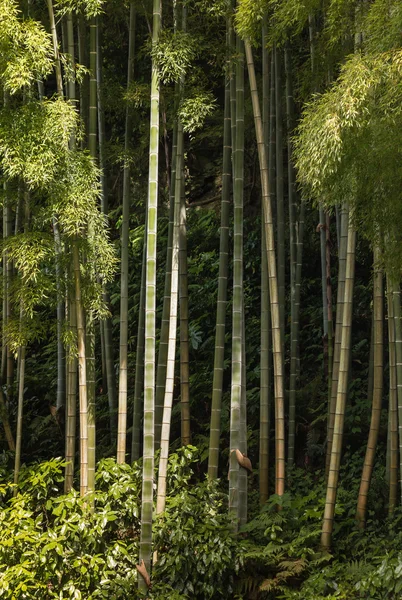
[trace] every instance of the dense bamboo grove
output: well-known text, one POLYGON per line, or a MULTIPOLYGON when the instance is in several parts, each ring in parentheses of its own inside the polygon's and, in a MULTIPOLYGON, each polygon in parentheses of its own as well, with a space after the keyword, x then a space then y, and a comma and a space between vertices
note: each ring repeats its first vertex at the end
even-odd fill
MULTIPOLYGON (((326 580, 321 596, 308 577, 335 560, 381 520, 395 521, 394 538, 399 538, 402 484, 402 336, 400 294, 402 258, 402 181, 399 136, 402 130, 401 5, 397 0, 282 0, 148 0, 144 2, 108 0, 0 0, 0 82, 3 102, 0 114, 0 166, 2 181, 2 268, 0 413, 4 514, 26 494, 27 465, 64 457, 56 478, 72 502, 63 514, 77 504, 94 524, 103 511, 112 511, 97 531, 116 520, 114 555, 107 559, 106 596, 59 583, 21 584, 19 595, 7 582, 0 541, 0 595, 9 598, 87 597, 212 598, 374 598, 365 555, 355 596, 337 595, 326 580), (206 570, 190 585, 190 557, 202 551, 179 545, 196 530, 197 522, 225 537, 228 579, 205 583, 208 568, 215 548, 203 549, 206 570), (120 568, 125 569, 119 593, 107 587, 120 568), (130 542, 130 569, 118 553, 130 542), (176 552, 183 571, 168 561, 176 552), (314 496, 314 509, 305 507, 314 496)), ((387 598, 401 597, 395 554, 373 558, 373 568, 394 569, 395 583, 387 598)), ((62 501, 43 496, 48 512, 62 501)))

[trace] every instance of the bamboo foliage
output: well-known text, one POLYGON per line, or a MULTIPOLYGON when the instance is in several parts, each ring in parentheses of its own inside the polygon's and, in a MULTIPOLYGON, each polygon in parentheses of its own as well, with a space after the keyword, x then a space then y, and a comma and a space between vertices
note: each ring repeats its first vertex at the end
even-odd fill
MULTIPOLYGON (((149 574, 151 572, 152 528, 154 449, 155 368, 155 315, 156 293, 156 250, 157 228, 158 176, 159 141, 159 101, 160 93, 157 66, 153 60, 152 68, 151 95, 150 134, 148 196, 147 222, 146 285, 145 324, 144 411, 144 437, 143 470, 140 547, 139 560, 143 562, 149 574)), ((153 44, 157 43, 161 26, 161 13, 162 5, 161 0, 153 0, 153 23, 152 40, 153 44)), ((146 591, 147 587, 145 581, 140 576, 139 581, 139 591, 146 591)))

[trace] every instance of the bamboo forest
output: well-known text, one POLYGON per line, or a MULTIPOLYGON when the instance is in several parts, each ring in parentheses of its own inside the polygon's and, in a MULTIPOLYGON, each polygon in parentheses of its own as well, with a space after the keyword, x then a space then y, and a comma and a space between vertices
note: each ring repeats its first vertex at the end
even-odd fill
POLYGON ((401 0, 0 0, 0 198, 2 207, 0 265, 0 599, 117 600, 402 600, 402 138, 402 19, 401 0))

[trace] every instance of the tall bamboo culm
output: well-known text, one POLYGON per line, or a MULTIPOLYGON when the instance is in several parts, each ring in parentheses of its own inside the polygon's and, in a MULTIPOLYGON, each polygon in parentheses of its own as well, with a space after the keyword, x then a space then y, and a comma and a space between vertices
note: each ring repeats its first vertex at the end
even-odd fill
MULTIPOLYGON (((160 94, 157 67, 154 61, 152 67, 151 94, 150 129, 149 170, 147 222, 146 296, 145 313, 145 357, 144 380, 144 438, 142 495, 141 514, 141 530, 139 558, 149 573, 151 572, 152 535, 153 490, 154 470, 154 421, 155 399, 155 321, 156 299, 156 252, 157 230, 158 178, 159 138, 159 102, 160 94)), ((161 25, 161 14, 162 4, 161 0, 153 0, 153 26, 152 41, 154 45, 158 42, 161 25)), ((148 589, 145 579, 139 575, 139 590, 144 592, 148 589)))
POLYGON ((374 251, 373 313, 374 317, 374 374, 373 387, 372 410, 369 434, 362 474, 357 505, 356 518, 361 528, 365 526, 367 507, 367 498, 374 465, 375 455, 380 425, 383 390, 383 377, 384 361, 383 357, 384 317, 383 299, 384 295, 383 282, 383 274, 380 262, 381 260, 381 254, 378 246, 375 246, 374 251))
POLYGON ((233 313, 232 336, 232 371, 231 394, 230 423, 230 456, 229 479, 229 511, 232 517, 235 529, 237 529, 242 509, 240 502, 243 497, 240 492, 241 479, 240 468, 236 455, 236 451, 241 450, 241 418, 242 384, 243 371, 242 367, 243 351, 243 225, 244 161, 244 66, 243 43, 237 37, 236 46, 237 61, 236 66, 236 126, 234 160, 234 176, 233 180, 234 198, 233 271, 233 313))
MULTIPOLYGON (((128 347, 128 279, 129 257, 129 232, 130 210, 130 164, 128 156, 132 125, 132 111, 129 103, 127 103, 126 112, 125 135, 125 159, 123 179, 123 211, 121 245, 121 283, 120 306, 120 345, 119 378, 118 420, 117 443, 117 462, 121 464, 126 460, 127 410, 127 391, 128 347)), ((134 70, 135 24, 135 2, 131 1, 130 9, 129 47, 127 77, 127 90, 129 90, 133 80, 134 70)))
POLYGON ((402 500, 402 337, 401 314, 400 285, 399 280, 392 279, 390 282, 392 291, 394 316, 395 336, 396 362, 397 388, 398 423, 399 458, 399 481, 401 498, 402 500))
MULTIPOLYGON (((87 380, 88 416, 88 491, 93 491, 95 486, 96 444, 95 412, 95 325, 93 316, 90 312, 86 314, 86 346, 87 380)), ((88 143, 88 147, 90 155, 95 162, 97 158, 97 82, 96 78, 97 66, 97 52, 96 48, 97 32, 97 18, 93 16, 90 20, 89 39, 90 43, 89 48, 90 62, 89 102, 88 143)), ((95 276, 95 272, 91 275, 95 276)))
POLYGON ((351 350, 351 336, 355 257, 356 233, 353 227, 351 215, 349 216, 346 259, 345 288, 342 323, 339 373, 339 377, 336 400, 334 426, 327 486, 326 498, 321 537, 322 548, 329 549, 331 545, 337 493, 342 446, 345 410, 348 387, 351 350))
POLYGON ((184 137, 182 124, 178 118, 177 133, 177 144, 175 177, 176 175, 173 227, 171 273, 170 309, 167 366, 167 371, 164 404, 161 433, 159 470, 158 475, 157 498, 156 513, 160 514, 164 510, 166 501, 166 486, 172 409, 174 388, 178 309, 179 293, 179 263, 180 241, 180 215, 182 200, 183 156, 184 137))
POLYGON ((388 422, 390 443, 389 472, 389 501, 388 510, 390 516, 392 514, 397 504, 398 484, 398 417, 397 394, 396 358, 395 339, 395 329, 392 291, 389 277, 387 274, 387 302, 388 324, 389 360, 389 418, 388 422))
POLYGON ((230 106, 230 79, 226 76, 225 89, 223 151, 222 184, 221 207, 220 242, 217 309, 216 320, 214 366, 212 393, 212 401, 209 450, 208 474, 210 478, 216 479, 218 475, 220 430, 221 430, 221 408, 224 361, 225 329, 227 297, 228 262, 229 240, 230 187, 231 181, 231 129, 230 106))
POLYGON ((275 415, 275 492, 280 496, 284 494, 285 488, 285 438, 284 399, 284 376, 282 332, 280 323, 280 319, 277 272, 276 267, 275 242, 270 189, 269 172, 261 113, 252 51, 250 44, 246 39, 245 46, 248 72, 252 102, 258 152, 260 169, 266 245, 268 270, 271 318, 274 377, 275 415))
MULTIPOLYGON (((99 165, 101 172, 100 178, 101 188, 101 210, 107 220, 109 211, 108 190, 105 157, 105 145, 106 141, 104 104, 103 100, 104 94, 101 37, 102 30, 99 16, 98 15, 97 38, 97 85, 98 115, 98 128, 99 142, 98 146, 99 156, 99 165)), ((116 378, 115 373, 113 353, 112 324, 112 316, 108 316, 101 324, 103 333, 104 357, 106 377, 106 385, 108 398, 110 427, 111 440, 114 440, 117 428, 116 378)), ((102 297, 105 306, 111 311, 110 295, 106 284, 102 281, 102 297)))
POLYGON ((339 250, 338 283, 336 309, 336 323, 333 361, 331 377, 331 395, 328 410, 327 437, 326 464, 326 475, 328 475, 329 470, 334 426, 336 402, 339 375, 340 357, 342 330, 343 312, 345 289, 346 258, 347 252, 348 223, 349 215, 349 210, 344 204, 341 209, 341 214, 340 218, 341 222, 339 250))
MULTIPOLYGON (((261 349, 260 356, 260 424, 259 447, 259 493, 260 503, 264 504, 268 498, 269 491, 268 480, 269 456, 270 405, 271 401, 270 394, 270 325, 269 292, 268 271, 263 206, 262 204, 261 209, 261 315, 260 338, 261 349)), ((262 31, 263 97, 263 125, 265 146, 267 152, 269 145, 269 97, 270 93, 269 80, 269 54, 266 46, 267 24, 267 15, 264 15, 262 31)))

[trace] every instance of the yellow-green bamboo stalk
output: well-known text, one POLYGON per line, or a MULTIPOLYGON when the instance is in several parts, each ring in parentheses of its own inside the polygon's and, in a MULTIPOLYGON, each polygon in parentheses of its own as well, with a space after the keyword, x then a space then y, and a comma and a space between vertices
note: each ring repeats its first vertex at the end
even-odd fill
POLYGON ((281 496, 285 490, 285 431, 284 408, 284 375, 282 333, 280 321, 278 286, 275 251, 274 234, 268 165, 260 107, 253 58, 250 43, 246 40, 245 45, 249 79, 259 159, 264 216, 268 271, 271 318, 274 374, 275 418, 275 493, 281 496))
MULTIPOLYGON (((123 208, 121 250, 121 281, 120 304, 120 346, 119 379, 118 423, 117 440, 117 462, 121 464, 126 460, 127 410, 128 332, 128 273, 129 241, 130 199, 130 164, 128 156, 129 151, 132 125, 132 111, 128 102, 126 112, 125 139, 125 159, 123 179, 123 208)), ((135 3, 133 0, 130 4, 130 20, 127 80, 127 90, 131 86, 134 75, 135 9, 135 3)))
MULTIPOLYGON (((77 380, 77 370, 76 347, 70 347, 67 365, 68 376, 67 381, 66 425, 65 434, 65 458, 66 462, 64 491, 67 493, 73 488, 75 453, 76 429, 77 380)), ((69 321, 71 331, 75 338, 77 334, 76 317, 76 308, 74 295, 72 295, 69 305, 69 321)))
POLYGON ((356 232, 353 227, 351 215, 349 216, 347 250, 346 259, 345 290, 343 312, 339 372, 339 378, 336 401, 333 436, 331 450, 324 515, 322 526, 321 541, 322 548, 329 549, 331 545, 339 474, 342 446, 345 410, 348 389, 349 369, 351 350, 351 335, 354 277, 355 263, 356 232))
POLYGON ((227 296, 229 234, 230 188, 231 172, 231 130, 230 107, 230 82, 228 76, 225 85, 224 127, 223 144, 222 188, 221 203, 220 244, 219 262, 218 291, 215 337, 214 369, 212 391, 212 402, 210 428, 209 459, 208 464, 208 476, 214 480, 218 477, 220 432, 221 428, 221 408, 224 362, 225 328, 227 296))
POLYGON ((380 262, 381 256, 378 246, 374 247, 374 280, 373 303, 374 325, 374 376, 373 389, 372 410, 369 434, 362 474, 357 504, 356 518, 361 528, 364 527, 366 518, 367 504, 367 497, 373 470, 377 443, 380 425, 381 411, 383 391, 383 322, 384 318, 383 301, 383 274, 380 262))
MULTIPOLYGON (((159 110, 160 88, 157 66, 154 60, 152 66, 151 97, 150 126, 149 171, 148 196, 147 225, 146 295, 145 342, 144 412, 144 441, 143 464, 142 502, 141 513, 141 533, 139 555, 139 560, 143 561, 148 573, 151 574, 152 532, 153 493, 154 469, 154 421, 155 399, 155 321, 156 299, 156 253, 157 231, 158 177, 159 142, 159 110)), ((161 14, 162 4, 161 0, 153 0, 153 26, 152 41, 154 45, 158 42, 161 25, 161 14)), ((139 591, 147 592, 147 586, 145 580, 139 576, 139 591)))
POLYGON ((343 312, 345 289, 346 255, 347 247, 348 223, 349 216, 347 206, 343 205, 341 209, 341 227, 339 249, 338 286, 337 291, 336 314, 336 321, 335 338, 333 358, 331 386, 331 396, 328 411, 327 436, 326 467, 326 475, 328 475, 330 462, 335 415, 336 400, 339 375, 340 355, 342 331, 343 312))
POLYGON ((397 395, 396 370, 395 330, 394 323, 394 316, 392 292, 389 278, 387 274, 387 301, 388 323, 389 359, 389 419, 388 423, 390 444, 389 463, 389 498, 388 511, 391 516, 397 504, 398 482, 398 418, 397 395))

